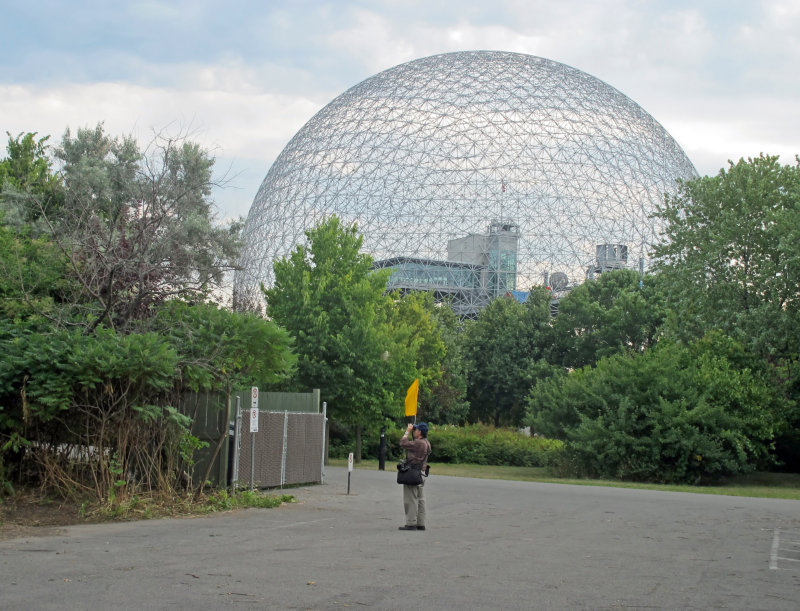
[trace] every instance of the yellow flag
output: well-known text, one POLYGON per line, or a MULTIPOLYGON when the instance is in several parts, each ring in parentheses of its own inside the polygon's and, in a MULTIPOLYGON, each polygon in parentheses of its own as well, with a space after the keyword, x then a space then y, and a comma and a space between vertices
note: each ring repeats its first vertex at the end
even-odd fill
POLYGON ((415 416, 417 413, 417 405, 419 384, 419 380, 416 378, 409 388, 406 395, 405 402, 405 416, 415 416))

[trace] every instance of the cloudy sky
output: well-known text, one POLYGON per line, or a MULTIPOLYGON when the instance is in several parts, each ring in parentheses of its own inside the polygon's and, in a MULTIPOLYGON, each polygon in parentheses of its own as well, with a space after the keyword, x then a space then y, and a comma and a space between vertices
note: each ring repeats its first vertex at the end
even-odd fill
POLYGON ((104 0, 0 0, 0 133, 37 132, 57 141, 66 130, 104 123, 109 134, 134 134, 143 142, 155 132, 185 132, 215 152, 218 176, 227 175, 228 187, 215 193, 222 217, 245 216, 266 171, 294 133, 325 104, 350 87, 380 71, 420 57, 458 50, 501 50, 532 54, 567 64, 602 79, 636 101, 673 135, 702 175, 714 175, 732 159, 775 153, 788 165, 800 149, 800 0, 347 0, 225 0, 108 1, 104 0))

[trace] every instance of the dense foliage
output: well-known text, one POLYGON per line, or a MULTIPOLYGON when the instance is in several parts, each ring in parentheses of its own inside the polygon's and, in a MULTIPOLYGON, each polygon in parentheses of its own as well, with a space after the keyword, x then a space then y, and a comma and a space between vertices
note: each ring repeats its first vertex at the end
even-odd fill
POLYGON ((700 337, 710 328, 719 329, 730 336, 745 338, 762 354, 779 358, 797 358, 800 342, 797 324, 800 301, 798 282, 800 273, 800 162, 792 166, 780 166, 777 157, 760 156, 754 159, 739 161, 717 175, 684 183, 676 196, 667 199, 659 214, 667 223, 663 241, 655 250, 658 274, 664 278, 670 308, 682 314, 680 333, 684 337, 700 337))
POLYGON ((741 366, 741 347, 723 336, 712 335, 689 346, 664 342, 637 356, 619 355, 602 359, 597 364, 541 383, 530 392, 530 426, 545 435, 568 440, 571 465, 581 475, 603 478, 671 483, 694 483, 705 477, 711 478, 747 472, 771 464, 770 450, 775 432, 775 423, 782 421, 784 405, 763 373, 741 366))
POLYGON ((74 139, 68 131, 53 154, 60 168, 54 173, 46 138, 36 140, 33 134, 9 139, 8 157, 0 162, 0 347, 5 355, 0 365, 0 482, 35 483, 64 496, 90 494, 109 505, 139 491, 170 491, 185 484, 199 442, 190 433, 190 419, 178 409, 184 392, 205 390, 229 394, 234 386, 276 380, 290 372, 294 362, 288 334, 274 324, 256 316, 233 313, 209 302, 238 250, 237 226, 220 226, 213 217, 210 195, 212 158, 190 141, 158 138, 142 153, 134 140, 110 138, 99 125, 95 130, 80 130, 74 139))
POLYGON ((659 213, 667 223, 664 239, 657 249, 656 275, 645 278, 639 290, 621 273, 606 274, 574 291, 560 303, 553 360, 576 368, 537 385, 530 394, 527 421, 537 432, 568 440, 569 465, 577 474, 668 482, 692 482, 770 466, 774 461, 782 468, 800 468, 797 366, 798 358, 798 253, 797 228, 800 217, 800 165, 782 167, 773 156, 732 163, 729 171, 683 184, 677 196, 667 199, 659 213), (588 312, 595 322, 584 322, 588 312))
POLYGON ((443 426, 435 427, 428 433, 433 449, 430 461, 445 463, 522 466, 537 467, 551 466, 559 461, 564 448, 564 441, 539 437, 533 437, 514 430, 497 428, 485 425, 471 425, 463 427, 443 426))
POLYGON ((656 249, 657 272, 665 289, 669 317, 665 332, 687 341, 699 338, 711 330, 718 330, 740 342, 770 368, 772 383, 792 407, 784 420, 776 422, 776 442, 778 458, 793 469, 800 469, 800 272, 800 160, 791 165, 781 165, 776 157, 762 155, 748 160, 742 159, 712 177, 705 177, 683 184, 675 197, 667 199, 659 214, 667 223, 663 241, 656 249))
POLYGON ((2 400, 0 430, 12 447, 26 446, 27 468, 35 469, 41 484, 64 495, 77 494, 93 488, 98 498, 108 498, 133 474, 148 481, 149 487, 159 487, 155 479, 178 467, 179 453, 164 451, 169 443, 180 443, 190 425, 169 400, 178 356, 173 348, 154 334, 121 335, 111 329, 99 328, 90 336, 78 331, 31 332, 8 324, 0 337, 5 355, 0 367, 0 396, 2 400))
POLYGON ((533 289, 524 305, 513 299, 506 298, 494 300, 481 312, 476 321, 467 324, 464 334, 463 343, 468 376, 467 395, 470 405, 470 419, 499 426, 519 426, 524 414, 524 401, 528 390, 538 379, 545 378, 552 374, 552 368, 544 358, 546 347, 550 345, 552 336, 549 293, 541 287, 533 289))
POLYGON ((633 354, 643 351, 654 344, 665 317, 662 294, 656 276, 643 276, 632 270, 617 270, 603 274, 572 289, 558 304, 558 314, 553 320, 552 345, 547 349, 548 361, 569 369, 595 364, 604 357, 619 354, 633 354))
POLYGON ((390 446, 399 438, 405 392, 412 380, 420 379, 418 419, 430 421, 435 461, 559 467, 563 474, 663 482, 695 482, 768 467, 800 469, 800 163, 784 167, 772 156, 740 161, 714 176, 687 182, 658 210, 667 228, 655 250, 656 266, 646 277, 630 270, 607 271, 573 289, 557 303, 558 316, 551 316, 552 295, 542 287, 533 287, 525 304, 509 298, 495 300, 472 321, 460 321, 448 308, 434 305, 432 294, 385 294, 386 271, 374 271, 357 229, 333 216, 307 233, 307 243, 274 265, 275 286, 265 291, 268 318, 221 308, 219 288, 238 254, 238 223, 220 224, 214 217, 211 196, 213 158, 187 140, 157 137, 143 149, 131 138, 110 138, 101 126, 66 134, 56 147, 32 133, 9 138, 6 158, 0 160, 0 420, 0 484, 31 480, 65 495, 89 492, 108 503, 137 489, 174 489, 180 485, 198 444, 178 406, 185 391, 217 391, 227 395, 243 386, 305 391, 318 387, 328 405, 334 449, 353 443, 360 458, 362 431, 367 433, 366 455, 376 453, 380 426, 389 430, 390 446), (527 423, 535 438, 513 431, 527 423))
POLYGON ((290 256, 274 263, 275 286, 264 291, 268 316, 287 330, 294 339, 298 359, 297 370, 289 385, 283 384, 282 389, 305 391, 319 387, 332 419, 352 427, 355 432, 356 456, 361 458, 360 433, 366 426, 373 434, 386 419, 397 420, 403 416, 403 401, 407 388, 418 377, 422 387, 420 417, 426 416, 427 404, 440 415, 462 408, 457 392, 446 393, 444 371, 451 377, 457 376, 457 361, 446 359, 447 347, 443 337, 449 318, 435 315, 430 295, 385 295, 387 271, 372 272, 372 258, 360 252, 362 240, 355 226, 345 226, 334 216, 307 232, 307 244, 298 246, 290 256), (442 362, 450 362, 446 371, 442 362))

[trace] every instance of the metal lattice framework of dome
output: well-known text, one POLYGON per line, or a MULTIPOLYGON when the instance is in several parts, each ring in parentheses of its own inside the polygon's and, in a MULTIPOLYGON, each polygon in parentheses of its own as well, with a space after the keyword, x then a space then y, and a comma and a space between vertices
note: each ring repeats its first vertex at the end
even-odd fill
POLYGON ((577 284, 594 263, 597 244, 624 244, 638 266, 661 229, 651 215, 666 193, 676 193, 678 178, 689 179, 697 175, 692 163, 667 131, 636 103, 603 81, 564 64, 534 56, 507 52, 476 51, 441 54, 405 63, 368 78, 334 99, 305 124, 276 159, 258 190, 244 227, 245 245, 234 285, 238 299, 259 300, 258 284, 272 285, 272 263, 305 242, 305 232, 335 213, 345 224, 355 223, 364 239, 363 250, 379 260, 402 256, 444 261, 449 240, 485 232, 490 223, 508 220, 518 227, 517 286, 526 290, 553 272, 577 284))

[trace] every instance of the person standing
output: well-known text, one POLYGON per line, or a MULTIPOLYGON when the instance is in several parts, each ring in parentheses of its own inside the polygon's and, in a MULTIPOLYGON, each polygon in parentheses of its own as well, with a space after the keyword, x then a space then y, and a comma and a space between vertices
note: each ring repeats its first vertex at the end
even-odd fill
MULTIPOLYGON (((427 459, 431 451, 431 443, 427 440, 428 426, 424 421, 415 425, 410 423, 400 442, 400 446, 406 450, 406 461, 411 465, 420 469, 424 475, 427 470, 427 459)), ((424 490, 424 476, 422 483, 418 485, 409 485, 403 484, 403 498, 405 514, 405 525, 400 527, 399 530, 425 530, 426 516, 424 490)))

